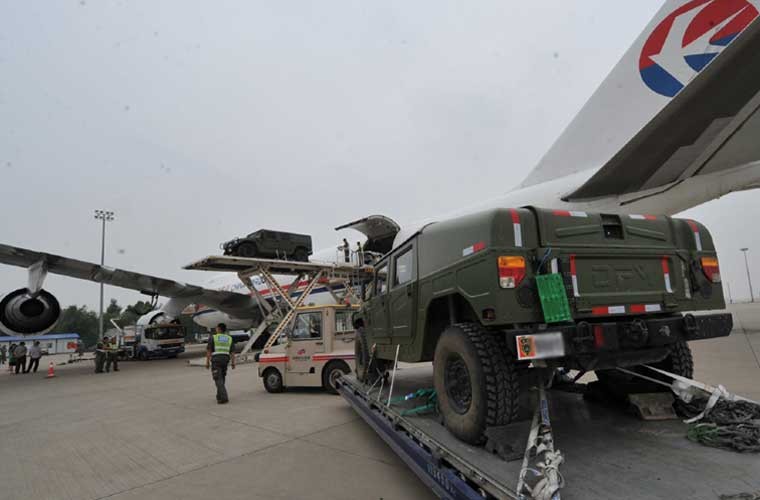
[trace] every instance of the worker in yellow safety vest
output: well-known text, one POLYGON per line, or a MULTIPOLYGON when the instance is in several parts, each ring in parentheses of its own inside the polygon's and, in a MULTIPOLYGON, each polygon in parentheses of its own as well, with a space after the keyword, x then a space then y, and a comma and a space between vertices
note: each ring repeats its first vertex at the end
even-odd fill
POLYGON ((227 333, 227 326, 223 323, 219 323, 216 328, 216 333, 210 336, 207 344, 206 363, 206 369, 212 368, 212 376, 217 389, 216 399, 218 404, 226 404, 228 401, 228 394, 225 386, 227 370, 229 363, 234 370, 235 366, 234 343, 232 336, 227 333))
POLYGON ((104 340, 104 347, 106 354, 105 370, 108 374, 109 371, 112 363, 114 372, 119 371, 118 364, 118 355, 119 349, 118 340, 116 336, 111 338, 105 337, 104 340))

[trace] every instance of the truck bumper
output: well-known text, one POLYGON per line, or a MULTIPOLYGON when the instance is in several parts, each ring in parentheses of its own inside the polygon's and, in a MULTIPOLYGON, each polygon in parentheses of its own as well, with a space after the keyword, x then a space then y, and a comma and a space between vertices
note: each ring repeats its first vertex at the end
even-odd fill
MULTIPOLYGON (((520 336, 562 335, 564 355, 542 357, 539 352, 536 359, 561 359, 566 361, 565 365, 580 365, 580 369, 597 369, 618 366, 630 366, 662 360, 668 355, 670 345, 680 341, 689 341, 728 336, 733 328, 732 316, 728 313, 695 316, 687 313, 685 316, 628 318, 615 321, 589 322, 581 321, 576 324, 552 327, 542 331, 510 333, 519 340, 507 343, 517 352, 520 336)), ((538 338, 534 345, 541 345, 538 338)))

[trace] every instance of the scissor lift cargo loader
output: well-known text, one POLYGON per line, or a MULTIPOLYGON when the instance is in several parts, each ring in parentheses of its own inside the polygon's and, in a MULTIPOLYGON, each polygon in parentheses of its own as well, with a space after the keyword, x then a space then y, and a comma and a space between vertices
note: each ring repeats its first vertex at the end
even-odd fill
POLYGON ((188 265, 185 269, 225 272, 234 272, 255 297, 263 319, 253 332, 238 358, 239 362, 252 361, 253 357, 249 355, 252 347, 258 338, 272 325, 277 325, 264 347, 265 350, 273 345, 294 318, 296 310, 307 302, 307 298, 317 286, 325 286, 337 303, 360 303, 362 298, 355 287, 371 280, 373 271, 372 266, 362 265, 294 261, 226 256, 210 256, 188 265), (259 276, 270 290, 270 297, 263 297, 253 284, 252 276, 259 276), (274 276, 293 276, 292 283, 283 287, 274 276))

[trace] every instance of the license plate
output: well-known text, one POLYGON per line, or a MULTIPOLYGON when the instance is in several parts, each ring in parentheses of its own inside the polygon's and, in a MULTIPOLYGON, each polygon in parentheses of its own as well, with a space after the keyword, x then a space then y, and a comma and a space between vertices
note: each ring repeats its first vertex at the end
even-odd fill
POLYGON ((556 358, 565 356, 565 350, 563 337, 560 332, 551 332, 546 333, 516 336, 517 351, 519 360, 526 360, 556 358))

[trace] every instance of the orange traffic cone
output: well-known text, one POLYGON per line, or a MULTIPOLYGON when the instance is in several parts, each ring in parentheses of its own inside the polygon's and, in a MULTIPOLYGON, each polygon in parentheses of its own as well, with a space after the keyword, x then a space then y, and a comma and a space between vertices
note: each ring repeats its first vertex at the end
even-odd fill
POLYGON ((48 372, 46 378, 54 378, 55 376, 54 369, 54 365, 52 361, 49 364, 48 372))

